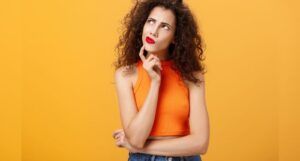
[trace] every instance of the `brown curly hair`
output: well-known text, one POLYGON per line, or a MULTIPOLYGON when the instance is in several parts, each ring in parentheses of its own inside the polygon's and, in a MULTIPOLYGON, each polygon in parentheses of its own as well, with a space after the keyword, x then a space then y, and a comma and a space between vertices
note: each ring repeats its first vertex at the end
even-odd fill
POLYGON ((133 65, 140 59, 139 54, 140 49, 143 44, 141 39, 144 25, 152 9, 157 6, 161 6, 172 11, 176 18, 175 44, 171 43, 169 46, 167 57, 172 59, 174 66, 171 67, 180 74, 181 78, 185 79, 197 84, 202 82, 202 80, 197 79, 194 72, 201 72, 202 74, 206 73, 203 62, 205 58, 203 54, 203 46, 202 37, 198 33, 198 26, 195 20, 193 15, 187 5, 182 2, 182 0, 136 0, 135 4, 128 14, 124 18, 122 22, 123 26, 123 30, 115 49, 117 50, 118 58, 116 62, 114 62, 115 70, 122 66, 127 67, 127 72, 133 72, 133 65))

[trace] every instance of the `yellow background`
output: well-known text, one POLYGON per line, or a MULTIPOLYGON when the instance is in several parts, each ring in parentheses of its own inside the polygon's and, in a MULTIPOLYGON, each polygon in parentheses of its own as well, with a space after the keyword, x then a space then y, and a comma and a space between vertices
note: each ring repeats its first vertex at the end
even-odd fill
MULTIPOLYGON (((112 62, 116 59, 114 48, 118 40, 121 19, 129 10, 133 1, 115 0, 105 1, 85 0, 87 1, 61 0, 42 1, 38 0, 12 0, 0 2, 0 71, 1 77, 0 96, 0 161, 116 161, 127 160, 127 151, 116 147, 111 135, 114 130, 121 127, 114 84, 112 62)), ((202 158, 205 161, 300 161, 299 98, 299 72, 300 2, 295 0, 255 0, 247 1, 235 0, 217 1, 201 0, 184 0, 195 14, 206 45, 205 53, 208 72, 206 76, 207 102, 210 119, 211 132, 209 150, 202 158)))

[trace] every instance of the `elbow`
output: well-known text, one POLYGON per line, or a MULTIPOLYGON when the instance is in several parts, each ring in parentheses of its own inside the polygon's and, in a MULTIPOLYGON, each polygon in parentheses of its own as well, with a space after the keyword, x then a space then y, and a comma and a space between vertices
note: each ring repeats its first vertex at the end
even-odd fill
POLYGON ((196 149, 198 150, 196 150, 198 154, 203 155, 207 153, 209 145, 209 139, 197 138, 198 142, 199 143, 195 146, 197 147, 196 149))
POLYGON ((139 149, 143 149, 144 148, 144 144, 142 143, 137 142, 133 142, 129 144, 132 145, 134 148, 139 149))
POLYGON ((141 138, 139 134, 135 133, 131 133, 127 130, 126 129, 125 133, 127 140, 128 143, 133 147, 137 149, 142 149, 144 147, 145 141, 143 138, 141 138))
POLYGON ((207 153, 208 149, 208 143, 204 144, 200 144, 198 147, 198 154, 199 154, 203 155, 207 153))
POLYGON ((135 148, 140 149, 144 148, 145 142, 140 140, 136 137, 130 137, 132 138, 128 138, 128 143, 135 148))
POLYGON ((202 155, 206 154, 207 152, 207 148, 203 148, 203 147, 199 149, 198 153, 202 155))

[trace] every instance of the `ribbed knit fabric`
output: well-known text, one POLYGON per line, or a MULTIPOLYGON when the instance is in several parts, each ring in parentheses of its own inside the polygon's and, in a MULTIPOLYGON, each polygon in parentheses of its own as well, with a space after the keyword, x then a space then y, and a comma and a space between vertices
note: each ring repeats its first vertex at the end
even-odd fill
MULTIPOLYGON (((163 60, 161 62, 163 70, 161 72, 161 81, 157 107, 155 119, 150 136, 163 136, 182 135, 186 135, 190 133, 189 126, 189 94, 188 89, 180 77, 178 73, 176 73, 174 69, 171 68, 172 60, 163 60)), ((137 64, 138 77, 136 83, 134 87, 134 94, 138 112, 142 107, 144 102, 148 94, 150 87, 151 80, 146 70, 143 68, 141 59, 137 64)))

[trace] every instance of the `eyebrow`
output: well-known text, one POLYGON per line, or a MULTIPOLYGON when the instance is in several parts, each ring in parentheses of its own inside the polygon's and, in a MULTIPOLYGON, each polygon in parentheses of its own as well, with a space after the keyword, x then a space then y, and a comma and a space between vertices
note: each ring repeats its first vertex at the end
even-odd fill
MULTIPOLYGON (((167 25, 172 29, 173 27, 169 24, 165 22, 162 22, 162 24, 167 25)), ((151 17, 149 19, 148 17, 148 21, 150 19, 157 21, 157 20, 151 17)))

